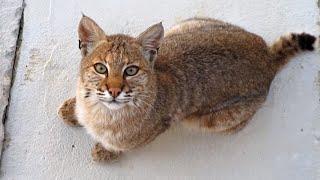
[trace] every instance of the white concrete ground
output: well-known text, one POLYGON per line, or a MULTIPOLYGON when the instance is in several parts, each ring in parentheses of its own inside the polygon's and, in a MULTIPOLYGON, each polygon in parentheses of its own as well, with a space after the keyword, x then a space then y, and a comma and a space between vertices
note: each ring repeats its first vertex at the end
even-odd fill
POLYGON ((91 161, 90 148, 94 143, 82 128, 71 128, 64 125, 56 115, 57 108, 65 99, 74 95, 80 55, 77 38, 77 26, 82 11, 93 18, 109 33, 127 33, 136 35, 153 23, 162 21, 166 29, 178 21, 193 16, 209 16, 234 23, 262 36, 270 43, 282 34, 292 31, 319 34, 319 10, 316 0, 204 0, 186 1, 180 0, 136 1, 124 0, 120 1, 50 0, 27 0, 26 3, 22 44, 20 57, 16 67, 16 76, 11 93, 10 107, 5 124, 6 143, 1 162, 1 179, 168 179, 216 179, 231 180, 235 179, 284 180, 315 180, 320 179, 320 120, 319 94, 320 82, 318 78, 320 66, 320 53, 304 53, 296 57, 278 74, 273 83, 267 101, 244 130, 236 134, 228 136, 191 132, 179 127, 175 128, 161 136, 149 145, 126 154, 117 164, 98 164, 91 161))

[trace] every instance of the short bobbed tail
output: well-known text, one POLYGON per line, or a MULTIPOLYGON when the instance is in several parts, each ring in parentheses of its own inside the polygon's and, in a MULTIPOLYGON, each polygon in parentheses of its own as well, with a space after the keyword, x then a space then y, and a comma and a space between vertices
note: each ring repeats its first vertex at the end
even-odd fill
POLYGON ((278 70, 289 61, 292 57, 300 52, 305 51, 312 51, 319 48, 319 36, 317 39, 315 36, 305 33, 291 33, 285 36, 281 36, 275 43, 270 46, 269 50, 271 54, 273 61, 273 65, 276 71, 278 70))

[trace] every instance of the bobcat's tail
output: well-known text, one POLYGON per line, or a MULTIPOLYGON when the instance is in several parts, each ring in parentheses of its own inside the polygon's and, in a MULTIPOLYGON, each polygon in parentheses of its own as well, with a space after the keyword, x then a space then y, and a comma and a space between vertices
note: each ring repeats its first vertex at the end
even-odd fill
POLYGON ((312 51, 319 48, 319 36, 317 39, 315 36, 305 33, 299 33, 301 34, 293 33, 288 34, 290 35, 280 37, 269 49, 270 52, 273 57, 273 62, 275 70, 277 70, 287 63, 291 57, 302 51, 312 51))

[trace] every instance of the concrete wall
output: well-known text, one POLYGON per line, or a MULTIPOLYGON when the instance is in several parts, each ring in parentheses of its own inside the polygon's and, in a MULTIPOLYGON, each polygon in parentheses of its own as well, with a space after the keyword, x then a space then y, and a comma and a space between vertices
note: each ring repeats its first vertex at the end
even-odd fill
MULTIPOLYGON (((23 8, 23 0, 2 0, 0 3, 0 54, 0 115, 0 149, 2 149, 2 145, 4 140, 4 128, 3 124, 6 114, 8 108, 9 100, 10 89, 12 84, 13 74, 13 70, 15 59, 16 52, 18 41, 17 42, 20 29, 20 21, 22 16, 23 8)), ((1 151, 0 156, 1 158, 1 151)))
POLYGON ((180 20, 194 16, 208 16, 234 23, 262 36, 270 43, 284 33, 292 31, 305 31, 319 35, 319 9, 315 0, 204 0, 186 1, 180 0, 136 1, 124 0, 120 1, 50 0, 26 0, 23 36, 20 58, 16 66, 16 77, 13 85, 8 116, 5 123, 7 144, 2 157, 1 166, 1 179, 121 179, 125 178, 144 179, 252 179, 277 179, 281 180, 320 179, 320 126, 319 87, 318 72, 320 68, 320 53, 304 53, 296 57, 278 74, 273 83, 267 101, 244 130, 236 134, 228 136, 191 132, 179 127, 174 128, 149 145, 126 154, 119 162, 111 165, 91 162, 90 151, 93 141, 82 128, 71 128, 64 125, 56 115, 57 108, 66 98, 74 96, 75 92, 76 77, 80 60, 76 29, 81 16, 81 11, 96 20, 107 33, 127 33, 136 35, 152 24, 162 20, 166 29, 180 20))

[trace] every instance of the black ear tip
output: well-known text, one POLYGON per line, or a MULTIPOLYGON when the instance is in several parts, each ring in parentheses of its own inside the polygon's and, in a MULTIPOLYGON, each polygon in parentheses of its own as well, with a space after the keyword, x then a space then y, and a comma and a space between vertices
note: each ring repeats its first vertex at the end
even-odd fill
POLYGON ((162 22, 163 21, 159 22, 157 25, 160 32, 161 30, 162 37, 164 33, 164 28, 162 22))
POLYGON ((161 20, 159 23, 155 24, 156 27, 164 29, 163 28, 163 24, 161 20))
POLYGON ((82 17, 88 17, 83 13, 85 12, 81 11, 82 17))

